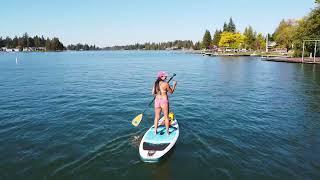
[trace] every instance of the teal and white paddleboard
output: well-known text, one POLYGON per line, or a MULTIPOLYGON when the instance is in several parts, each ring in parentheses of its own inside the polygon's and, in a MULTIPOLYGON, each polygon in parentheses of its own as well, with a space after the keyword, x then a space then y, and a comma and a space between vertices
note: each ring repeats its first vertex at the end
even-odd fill
POLYGON ((145 133, 140 143, 139 150, 140 155, 141 159, 145 162, 156 162, 160 160, 160 158, 164 156, 175 144, 179 136, 179 128, 178 123, 176 119, 171 123, 169 130, 170 134, 168 135, 166 131, 165 125, 161 125, 164 120, 164 116, 159 120, 158 124, 159 124, 157 131, 157 135, 155 135, 154 130, 154 125, 145 133))

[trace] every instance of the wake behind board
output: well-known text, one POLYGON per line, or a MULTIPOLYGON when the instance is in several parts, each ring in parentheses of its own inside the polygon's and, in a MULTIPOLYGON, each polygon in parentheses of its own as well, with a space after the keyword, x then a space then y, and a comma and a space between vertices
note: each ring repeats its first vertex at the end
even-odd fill
POLYGON ((155 135, 154 129, 154 125, 145 133, 140 143, 139 150, 140 155, 141 159, 145 162, 156 162, 160 160, 160 158, 164 156, 175 144, 178 138, 179 134, 179 128, 178 123, 176 119, 171 123, 169 130, 170 134, 168 135, 166 131, 165 125, 161 125, 164 120, 163 116, 159 121, 158 123, 159 125, 157 129, 157 135, 155 135))

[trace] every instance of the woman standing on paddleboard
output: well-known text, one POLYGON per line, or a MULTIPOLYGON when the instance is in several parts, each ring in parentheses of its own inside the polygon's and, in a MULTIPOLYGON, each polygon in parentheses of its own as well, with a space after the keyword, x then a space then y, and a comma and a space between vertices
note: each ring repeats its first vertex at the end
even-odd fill
POLYGON ((154 122, 155 134, 157 134, 158 120, 159 122, 161 111, 162 111, 164 115, 167 134, 169 134, 169 101, 167 93, 173 93, 176 87, 177 83, 178 82, 174 81, 173 86, 173 88, 165 81, 167 77, 167 73, 163 71, 159 71, 157 75, 157 79, 154 84, 152 91, 152 95, 155 96, 155 101, 154 105, 155 111, 155 117, 154 122))

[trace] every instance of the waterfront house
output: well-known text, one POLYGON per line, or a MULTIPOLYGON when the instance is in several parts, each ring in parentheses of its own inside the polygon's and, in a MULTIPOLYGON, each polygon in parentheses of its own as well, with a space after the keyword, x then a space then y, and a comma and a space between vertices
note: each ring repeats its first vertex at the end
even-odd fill
POLYGON ((46 48, 44 47, 25 47, 24 46, 23 51, 26 52, 41 51, 46 51, 46 48))
POLYGON ((24 47, 22 51, 27 52, 28 52, 32 51, 32 48, 30 47, 24 47))
POLYGON ((267 46, 268 50, 271 50, 276 47, 277 43, 273 41, 268 41, 267 46))
POLYGON ((287 54, 288 51, 287 48, 275 48, 271 50, 274 52, 283 54, 287 54))
POLYGON ((35 51, 46 51, 46 48, 44 47, 37 47, 36 46, 35 51))
POLYGON ((239 49, 239 52, 248 52, 248 50, 243 48, 244 49, 239 49))
POLYGON ((21 51, 17 48, 10 48, 4 47, 3 46, 2 51, 9 52, 16 52, 21 51))

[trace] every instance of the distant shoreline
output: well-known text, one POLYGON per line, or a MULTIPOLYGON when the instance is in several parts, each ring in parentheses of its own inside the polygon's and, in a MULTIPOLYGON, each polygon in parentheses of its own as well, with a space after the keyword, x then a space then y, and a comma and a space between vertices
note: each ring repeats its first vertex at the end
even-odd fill
POLYGON ((150 50, 125 50, 121 49, 123 50, 74 50, 52 51, 14 51, 12 52, 0 51, 0 54, 5 54, 26 53, 45 53, 66 52, 104 52, 102 51, 109 52, 113 51, 116 52, 131 52, 129 51, 136 52, 173 52, 187 54, 196 54, 204 56, 215 57, 259 57, 264 61, 282 62, 293 63, 317 64, 320 64, 320 60, 318 57, 315 59, 307 57, 306 56, 302 62, 302 58, 297 58, 286 56, 282 54, 278 53, 254 52, 212 52, 204 50, 150 50))
POLYGON ((254 52, 216 52, 205 50, 185 50, 181 49, 173 50, 155 50, 135 49, 130 50, 122 49, 102 49, 100 50, 69 50, 49 51, 4 51, 0 51, 0 53, 31 53, 35 52, 40 53, 53 52, 94 52, 113 51, 132 51, 151 52, 176 52, 188 54, 200 54, 204 56, 253 56, 260 57, 267 56, 274 57, 283 56, 283 54, 277 53, 254 52))

